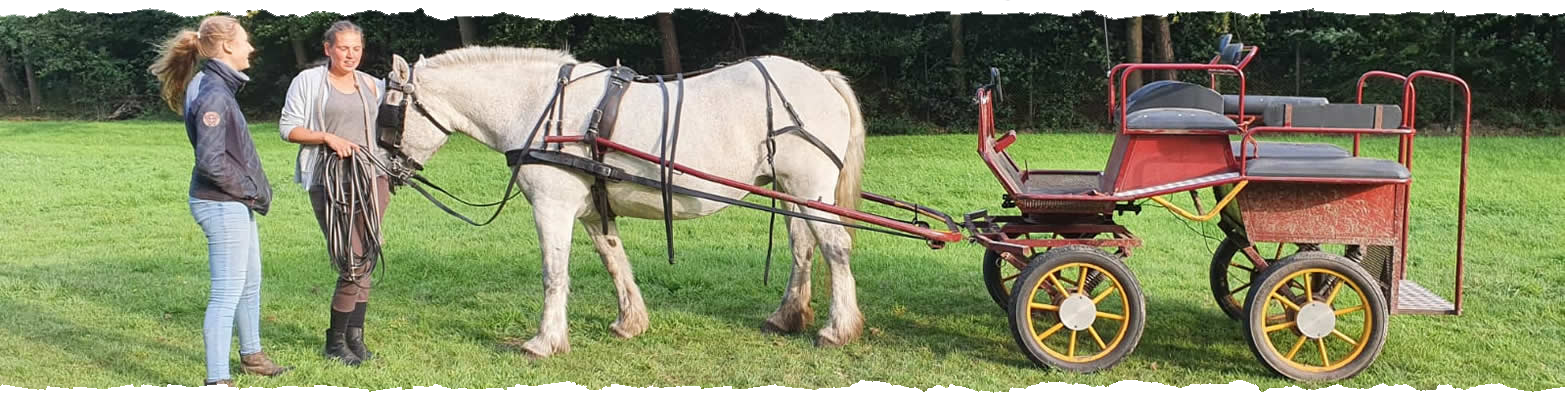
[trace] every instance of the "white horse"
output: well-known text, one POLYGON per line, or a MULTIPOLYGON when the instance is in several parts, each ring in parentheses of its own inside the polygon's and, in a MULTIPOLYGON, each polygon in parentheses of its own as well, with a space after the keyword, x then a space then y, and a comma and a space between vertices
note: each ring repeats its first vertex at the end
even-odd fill
MULTIPOLYGON (((686 79, 675 161, 701 172, 762 186, 775 180, 781 193, 853 209, 858 204, 865 131, 856 98, 843 75, 833 70, 822 71, 790 59, 772 56, 759 58, 776 83, 771 95, 773 129, 794 125, 777 94, 778 90, 792 105, 803 125, 844 162, 840 169, 821 149, 792 133, 775 137, 775 176, 767 160, 767 93, 761 70, 745 62, 686 79)), ((596 63, 581 63, 565 52, 549 49, 467 47, 417 61, 413 68, 396 55, 388 81, 416 100, 425 111, 406 109, 398 161, 425 164, 448 139, 442 128, 461 132, 499 152, 521 148, 555 92, 561 65, 577 64, 570 76, 579 79, 565 89, 562 123, 565 135, 582 135, 603 93, 609 73, 590 74, 606 68, 596 63)), ((568 261, 573 225, 578 220, 588 233, 616 287, 620 314, 610 328, 618 337, 633 338, 648 329, 648 315, 612 217, 605 222, 592 201, 593 177, 577 170, 542 164, 521 165, 516 182, 533 209, 541 252, 544 299, 538 334, 522 346, 531 358, 569 352, 566 305, 569 286, 568 261)), ((838 346, 858 339, 864 327, 850 268, 851 231, 839 225, 789 218, 787 226, 792 247, 793 269, 779 308, 762 323, 763 331, 799 333, 815 320, 810 306, 811 256, 817 244, 830 268, 831 317, 816 339, 817 346, 838 346)), ((635 83, 624 92, 611 140, 656 155, 666 103, 658 84, 635 83)), ((606 187, 612 215, 648 219, 663 219, 662 192, 632 183, 610 183, 606 187)), ((728 206, 719 202, 675 195, 671 217, 682 220, 710 215, 728 206)), ((658 165, 610 151, 603 161, 635 175, 656 180, 660 175, 658 165)), ((749 192, 675 173, 672 184, 736 199, 749 192)), ((788 205, 791 210, 839 222, 837 215, 788 205)), ((565 144, 565 153, 588 157, 584 144, 565 144)), ((389 92, 387 105, 402 104, 403 93, 389 92)), ((679 95, 670 81, 669 108, 679 95)), ((543 148, 541 131, 530 147, 543 148)))

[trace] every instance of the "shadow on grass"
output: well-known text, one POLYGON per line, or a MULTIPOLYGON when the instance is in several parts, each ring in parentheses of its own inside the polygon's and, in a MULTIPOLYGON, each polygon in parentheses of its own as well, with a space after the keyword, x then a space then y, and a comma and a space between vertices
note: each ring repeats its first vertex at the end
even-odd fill
MULTIPOLYGON (((51 265, 14 269, 0 269, 0 276, 53 289, 58 296, 85 301, 95 309, 109 311, 108 315, 69 315, 70 307, 53 307, 0 297, 0 308, 15 316, 14 322, 1 326, 17 335, 47 343, 98 366, 130 378, 123 384, 145 384, 199 386, 205 375, 205 356, 202 336, 209 277, 203 268, 173 269, 167 259, 115 257, 65 265, 51 265), (166 338, 138 337, 114 321, 153 321, 180 333, 178 337, 166 338), (171 377, 149 365, 159 362, 173 363, 186 373, 171 377), (169 285, 199 285, 196 296, 168 289, 169 285), (118 271, 119 277, 103 280, 103 271, 118 271), (157 293, 148 297, 147 289, 157 293)), ((323 339, 321 331, 289 321, 274 319, 268 303, 275 301, 262 294, 262 348, 275 355, 280 348, 320 348, 323 339)), ((230 371, 236 378, 241 374, 237 338, 234 334, 230 347, 230 371)), ((279 360, 280 364, 291 365, 301 360, 279 360)))
MULTIPOLYGON (((138 384, 198 386, 204 377, 204 354, 181 346, 124 335, 111 330, 100 329, 81 325, 57 311, 7 298, 0 298, 0 309, 11 315, 11 322, 0 326, 14 335, 50 345, 92 365, 112 372, 138 384), (148 354, 165 354, 165 358, 184 359, 196 366, 192 375, 172 375, 146 365, 143 359, 148 354)), ((193 332, 198 344, 200 330, 193 332)), ((233 363, 237 367, 237 357, 233 363)))

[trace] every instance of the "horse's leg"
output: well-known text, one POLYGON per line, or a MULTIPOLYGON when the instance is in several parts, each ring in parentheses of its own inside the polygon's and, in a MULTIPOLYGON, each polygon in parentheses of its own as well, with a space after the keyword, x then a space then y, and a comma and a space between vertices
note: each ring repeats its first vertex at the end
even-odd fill
MULTIPOLYGON (((763 322, 763 331, 794 333, 800 332, 814 320, 814 314, 810 306, 811 294, 813 251, 817 243, 805 220, 787 217, 787 224, 792 250, 793 268, 779 308, 763 322)), ((787 208, 792 211, 799 211, 798 207, 789 204, 787 208)))
POLYGON ((618 318, 609 328, 621 338, 631 338, 643 333, 649 326, 648 315, 639 288, 635 282, 630 265, 617 229, 617 223, 612 219, 607 222, 605 231, 603 222, 595 215, 581 220, 614 283, 618 298, 620 311, 618 318))
MULTIPOLYGON (((849 261, 851 253, 851 238, 844 227, 821 222, 809 222, 808 224, 820 245, 822 254, 830 269, 829 289, 831 294, 830 319, 825 328, 820 331, 816 342, 817 346, 828 347, 840 346, 856 340, 863 331, 863 317, 858 307, 856 296, 856 287, 849 261)), ((822 211, 809 210, 808 213, 820 217, 831 218, 836 216, 822 211)))
POLYGON ((544 292, 543 307, 538 334, 523 345, 523 349, 530 357, 540 358, 570 351, 566 310, 569 288, 569 256, 574 223, 589 203, 582 201, 588 197, 589 186, 580 179, 556 168, 539 167, 521 175, 519 179, 532 206, 542 261, 541 268, 544 292))

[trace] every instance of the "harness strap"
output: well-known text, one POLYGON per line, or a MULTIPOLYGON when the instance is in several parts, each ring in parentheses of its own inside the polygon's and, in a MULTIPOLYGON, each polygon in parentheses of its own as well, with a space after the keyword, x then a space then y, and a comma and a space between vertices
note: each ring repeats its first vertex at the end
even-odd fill
POLYGON ((666 185, 659 181, 630 174, 619 168, 582 157, 561 152, 545 151, 535 151, 523 153, 518 150, 506 152, 508 161, 524 164, 547 164, 584 171, 609 180, 627 182, 674 192, 678 194, 758 210, 772 212, 791 217, 877 232, 914 239, 925 240, 921 237, 874 226, 858 225, 761 205, 708 193, 671 184, 666 185))
MULTIPOLYGON (((559 136, 563 136, 565 94, 564 88, 571 82, 570 76, 573 71, 575 64, 565 64, 561 66, 557 80, 557 85, 561 88, 556 92, 557 100, 549 110, 544 118, 548 120, 544 128, 545 132, 545 136, 549 136, 550 126, 552 124, 554 135, 559 136)), ((561 150, 564 145, 560 143, 555 143, 555 150, 561 150)))
POLYGON ((812 134, 806 130, 797 113, 786 99, 781 90, 777 90, 777 96, 795 125, 779 130, 774 130, 771 126, 771 117, 770 88, 778 86, 759 59, 751 59, 750 62, 757 67, 767 84, 768 90, 767 100, 768 114, 768 140, 770 141, 777 136, 789 133, 795 133, 823 151, 834 163, 840 169, 844 167, 843 163, 840 158, 828 147, 812 134))
MULTIPOLYGON (((616 66, 606 69, 611 71, 609 77, 606 81, 604 94, 598 105, 593 111, 584 135, 587 139, 589 150, 593 159, 602 162, 604 150, 596 143, 596 138, 600 136, 607 138, 611 135, 616 122, 619 105, 625 91, 629 87, 630 75, 634 74, 627 67, 616 66)), ((608 222, 614 218, 614 214, 608 202, 606 186, 601 178, 595 178, 592 191, 593 200, 600 217, 600 223, 604 232, 608 232, 608 222)))
POLYGON ((661 90, 664 104, 664 110, 658 145, 660 153, 660 165, 659 178, 664 185, 662 190, 663 210, 665 227, 666 245, 670 264, 674 263, 672 220, 672 194, 666 187, 672 180, 674 171, 671 166, 674 162, 677 145, 678 132, 684 92, 683 85, 683 75, 676 72, 675 77, 679 94, 674 106, 672 135, 669 130, 668 100, 668 91, 662 76, 654 76, 661 90))
POLYGON ((611 137, 617 121, 617 116, 624 93, 629 87, 636 73, 627 67, 616 66, 608 69, 610 74, 607 80, 604 94, 598 105, 594 110, 587 129, 586 136, 593 138, 600 136, 606 139, 611 137))

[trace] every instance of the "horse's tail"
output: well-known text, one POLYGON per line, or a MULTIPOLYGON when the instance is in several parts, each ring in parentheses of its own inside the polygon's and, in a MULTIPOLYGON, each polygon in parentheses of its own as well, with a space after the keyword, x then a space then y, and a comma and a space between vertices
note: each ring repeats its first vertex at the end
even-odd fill
MULTIPOLYGON (((840 73, 834 70, 824 70, 823 74, 842 97, 847 106, 851 121, 848 144, 836 188, 836 206, 858 210, 861 196, 861 178, 864 162, 864 152, 866 131, 858 101, 846 78, 840 73)), ((850 236, 855 232, 851 228, 847 230, 850 236)), ((852 221, 844 217, 844 222, 852 221)))

